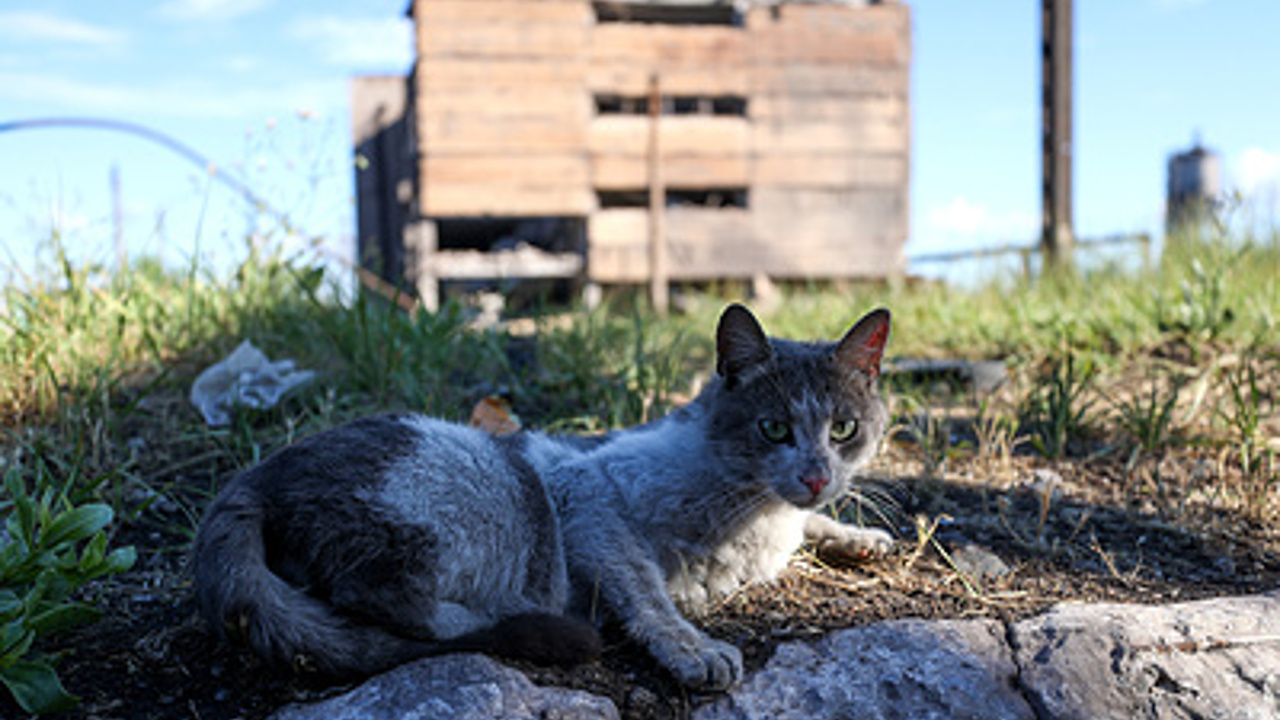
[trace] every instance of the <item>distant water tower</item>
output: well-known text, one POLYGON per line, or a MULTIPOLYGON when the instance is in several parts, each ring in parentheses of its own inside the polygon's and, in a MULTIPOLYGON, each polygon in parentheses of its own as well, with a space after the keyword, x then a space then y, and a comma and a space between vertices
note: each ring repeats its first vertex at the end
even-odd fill
POLYGON ((1192 231, 1209 218, 1215 203, 1222 195, 1220 159, 1216 153, 1202 146, 1197 137, 1191 149, 1171 155, 1168 161, 1168 175, 1166 205, 1166 235, 1174 235, 1184 231, 1192 231))

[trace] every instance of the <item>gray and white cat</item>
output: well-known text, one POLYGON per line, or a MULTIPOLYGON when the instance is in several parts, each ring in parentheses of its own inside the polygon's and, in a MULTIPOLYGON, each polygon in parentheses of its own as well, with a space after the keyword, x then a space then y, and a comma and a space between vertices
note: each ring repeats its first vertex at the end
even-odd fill
POLYGON ((693 402, 660 420, 593 439, 525 432, 500 438, 469 427, 417 415, 372 417, 317 434, 278 452, 232 480, 206 512, 195 543, 195 585, 206 620, 270 660, 332 675, 371 674, 418 656, 467 648, 567 664, 599 653, 595 624, 612 617, 683 684, 702 691, 727 689, 742 676, 742 656, 735 646, 709 637, 684 618, 745 584, 774 579, 803 541, 852 555, 884 550, 892 542, 885 532, 849 526, 813 512, 850 491, 854 471, 874 453, 888 418, 875 386, 889 329, 888 310, 871 311, 837 343, 805 343, 767 338, 753 314, 738 304, 726 308, 717 327, 717 374, 693 402))

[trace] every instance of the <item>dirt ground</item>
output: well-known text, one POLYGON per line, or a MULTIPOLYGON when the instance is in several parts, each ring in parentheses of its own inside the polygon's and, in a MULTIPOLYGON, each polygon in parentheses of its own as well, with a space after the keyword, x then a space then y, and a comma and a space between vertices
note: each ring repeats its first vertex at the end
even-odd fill
MULTIPOLYGON (((743 590, 700 621, 712 634, 743 647, 749 668, 763 665, 779 642, 892 618, 1023 618, 1065 600, 1159 603, 1270 590, 1280 583, 1280 540, 1272 526, 1203 501, 1192 487, 1204 487, 1202 473, 1214 471, 1213 459, 1190 449, 1125 467, 1117 458, 1052 463, 1032 454, 1005 459, 956 457, 938 478, 924 478, 916 447, 895 441, 868 472, 879 509, 872 522, 893 530, 900 542, 891 555, 859 564, 837 564, 803 554, 777 583, 743 590)), ((138 566, 101 587, 105 619, 56 639, 49 649, 65 652, 58 669, 68 689, 84 701, 70 718, 257 720, 285 704, 328 697, 351 686, 322 686, 265 668, 244 650, 215 643, 196 618, 183 554, 189 539, 179 522, 165 522, 163 508, 128 527, 116 542, 139 547, 138 566)), ((574 687, 611 697, 628 720, 686 717, 697 701, 615 630, 607 630, 607 653, 600 663, 572 669, 524 668, 537 683, 574 687)), ((23 717, 20 709, 0 698, 0 718, 23 717)))

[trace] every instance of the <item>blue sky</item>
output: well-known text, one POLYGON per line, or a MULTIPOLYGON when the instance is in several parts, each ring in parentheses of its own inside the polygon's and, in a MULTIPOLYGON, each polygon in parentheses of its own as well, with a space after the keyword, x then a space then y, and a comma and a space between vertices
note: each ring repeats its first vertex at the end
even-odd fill
MULTIPOLYGON (((334 251, 349 255, 354 214, 347 100, 349 76, 359 73, 403 73, 410 66, 411 40, 402 0, 287 2, 283 0, 168 0, 101 3, 78 0, 6 0, 0 7, 0 122, 43 116, 93 116, 142 123, 187 143, 245 181, 334 251)), ((1280 169, 1280 4, 1270 0, 1076 0, 1075 220, 1079 236, 1161 229, 1166 157, 1190 144, 1194 132, 1221 155, 1226 183, 1251 196, 1253 217, 1274 224, 1280 169)), ((911 232, 908 254, 1033 240, 1039 224, 1038 1, 919 0, 912 2, 914 31, 911 232)), ((46 129, 0 134, 0 267, 32 268, 32 252, 56 230, 77 257, 109 261, 113 256, 109 173, 118 167, 123 197, 125 239, 130 254, 158 254, 175 265, 198 255, 220 265, 241 258, 250 215, 236 196, 211 181, 208 173, 138 139, 99 131, 46 129)))

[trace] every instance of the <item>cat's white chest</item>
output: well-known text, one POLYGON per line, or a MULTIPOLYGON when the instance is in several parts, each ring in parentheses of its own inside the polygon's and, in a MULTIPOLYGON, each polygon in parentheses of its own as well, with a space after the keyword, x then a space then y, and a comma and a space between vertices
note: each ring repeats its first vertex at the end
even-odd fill
POLYGON ((804 539, 804 528, 809 512, 787 504, 780 504, 762 511, 702 557, 684 557, 668 578, 668 589, 674 601, 685 613, 697 614, 708 609, 711 603, 731 594, 746 585, 772 580, 784 569, 804 539))

